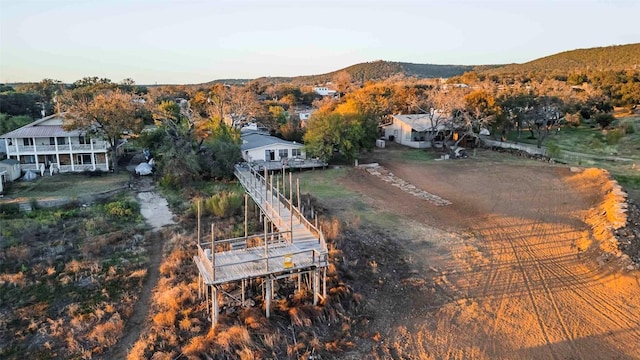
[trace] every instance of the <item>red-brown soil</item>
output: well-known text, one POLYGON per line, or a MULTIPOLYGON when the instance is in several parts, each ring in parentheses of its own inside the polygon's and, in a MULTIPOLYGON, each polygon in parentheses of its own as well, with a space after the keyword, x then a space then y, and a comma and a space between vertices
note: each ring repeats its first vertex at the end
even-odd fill
POLYGON ((589 211, 604 199, 602 184, 607 180, 604 174, 595 172, 581 178, 567 167, 551 165, 542 162, 510 163, 481 158, 422 163, 393 160, 377 153, 369 160, 378 162, 398 177, 425 191, 451 201, 452 205, 438 206, 418 198, 360 169, 350 169, 340 184, 361 194, 367 205, 402 217, 402 233, 373 234, 360 248, 362 260, 368 261, 374 277, 369 283, 352 284, 369 302, 373 320, 369 327, 374 345, 372 350, 359 349, 360 355, 374 358, 477 359, 511 359, 520 358, 543 359, 640 359, 640 284, 637 270, 630 270, 628 259, 603 252, 585 219, 589 211), (392 254, 375 246, 391 246, 398 249, 396 262, 384 256, 392 254), (374 243, 375 237, 388 239, 382 243, 374 243))

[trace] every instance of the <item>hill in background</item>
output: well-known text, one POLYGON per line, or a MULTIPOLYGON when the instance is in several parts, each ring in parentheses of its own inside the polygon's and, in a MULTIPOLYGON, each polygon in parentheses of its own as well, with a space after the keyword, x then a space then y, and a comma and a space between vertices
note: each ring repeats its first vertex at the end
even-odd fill
MULTIPOLYGON (((377 81, 386 79, 397 76, 413 77, 418 78, 445 78, 462 75, 464 72, 476 70, 484 67, 469 65, 448 65, 420 64, 401 62, 392 62, 379 60, 375 61, 357 64, 325 74, 299 76, 293 77, 262 77, 255 80, 263 80, 272 83, 290 83, 298 85, 307 85, 322 84, 330 81, 339 73, 344 71, 350 74, 353 81, 363 83, 370 80, 377 81)), ((210 82, 209 84, 219 83, 234 84, 244 83, 251 80, 247 79, 221 79, 210 82)))
POLYGON ((552 73, 567 74, 575 72, 597 71, 612 70, 610 71, 631 70, 635 70, 640 69, 640 43, 633 44, 612 46, 572 50, 552 55, 521 64, 511 64, 484 70, 483 73, 490 75, 495 75, 525 73, 552 73))
MULTIPOLYGON (((377 81, 399 76, 419 78, 448 78, 461 75, 472 70, 482 74, 491 75, 524 74, 538 73, 555 74, 566 74, 577 72, 611 70, 615 71, 635 69, 640 69, 640 43, 632 44, 572 50, 548 56, 521 64, 493 65, 443 65, 385 61, 381 60, 357 64, 325 74, 297 76, 293 77, 262 77, 254 80, 261 80, 270 83, 290 83, 296 85, 308 85, 323 84, 332 80, 337 73, 345 71, 350 74, 353 81, 363 83, 370 80, 377 81)), ((201 85, 211 85, 217 83, 240 85, 255 79, 219 79, 201 85)))

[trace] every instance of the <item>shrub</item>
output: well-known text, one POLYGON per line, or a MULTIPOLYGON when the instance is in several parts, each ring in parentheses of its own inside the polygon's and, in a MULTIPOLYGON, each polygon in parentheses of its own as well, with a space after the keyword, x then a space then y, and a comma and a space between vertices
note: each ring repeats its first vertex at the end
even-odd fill
POLYGON ((233 192, 221 192, 216 194, 205 200, 204 207, 204 211, 219 217, 228 217, 236 213, 241 207, 243 203, 243 196, 237 193, 233 192))
POLYGON ((153 318, 153 322, 158 326, 165 327, 169 327, 173 326, 176 319, 176 315, 175 311, 166 311, 156 314, 153 318))
POLYGON ((619 128, 624 134, 629 135, 635 133, 635 129, 633 123, 628 121, 627 121, 620 124, 619 128))
POLYGON ((606 141, 609 145, 613 145, 617 144, 624 135, 623 131, 619 129, 613 129, 615 130, 608 131, 606 135, 606 141))
POLYGON ((554 143, 548 145, 548 153, 549 157, 554 158, 556 159, 560 157, 561 153, 561 151, 560 147, 556 144, 552 144, 554 143))
POLYGON ((596 123, 598 123, 601 127, 603 129, 607 128, 614 120, 615 122, 615 117, 611 114, 606 113, 604 114, 598 114, 595 119, 596 123))
POLYGON ((567 113, 566 115, 565 113, 565 120, 567 124, 571 126, 576 127, 580 126, 581 122, 581 119, 579 114, 575 113, 576 114, 571 114, 567 113))
POLYGON ((138 217, 139 213, 139 205, 135 201, 127 200, 121 200, 113 202, 107 203, 104 207, 105 213, 111 218, 117 220, 134 220, 138 217))
POLYGON ((6 217, 6 216, 19 214, 20 211, 19 204, 15 203, 6 203, 4 204, 0 204, 0 217, 6 217))

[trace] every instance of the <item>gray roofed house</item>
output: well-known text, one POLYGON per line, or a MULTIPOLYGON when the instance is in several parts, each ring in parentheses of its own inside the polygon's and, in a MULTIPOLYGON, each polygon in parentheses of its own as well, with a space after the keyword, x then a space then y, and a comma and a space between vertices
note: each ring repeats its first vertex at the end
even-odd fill
POLYGON ((436 140, 446 132, 450 131, 452 117, 436 112, 433 114, 414 114, 394 115, 390 116, 392 121, 382 127, 384 127, 385 139, 407 146, 415 148, 427 148, 432 146, 432 140, 436 140))
POLYGON ((242 142, 241 149, 243 159, 252 165, 270 170, 278 170, 284 167, 289 168, 323 168, 327 166, 327 163, 316 159, 307 159, 303 144, 285 140, 262 133, 250 132, 241 135, 242 142))
POLYGON ((241 148, 243 159, 248 162, 261 161, 276 161, 280 162, 284 160, 288 160, 293 158, 300 159, 304 159, 305 155, 302 144, 285 140, 265 134, 259 133, 248 133, 241 136, 242 141, 241 148))

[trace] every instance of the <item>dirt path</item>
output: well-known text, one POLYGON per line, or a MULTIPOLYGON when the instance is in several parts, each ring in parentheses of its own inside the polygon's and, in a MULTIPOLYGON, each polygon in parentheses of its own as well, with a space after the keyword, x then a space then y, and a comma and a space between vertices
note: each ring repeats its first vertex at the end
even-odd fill
POLYGON ((161 229, 166 226, 174 224, 166 199, 153 190, 152 179, 148 178, 139 178, 134 183, 133 187, 138 190, 137 198, 141 208, 141 213, 152 230, 144 234, 147 245, 149 260, 147 276, 143 287, 140 292, 140 296, 134 308, 131 316, 127 322, 123 331, 124 337, 101 359, 126 359, 128 351, 138 339, 148 317, 153 290, 159 280, 159 270, 162 260, 162 251, 164 240, 168 234, 161 229))
MULTIPOLYGON (((582 221, 585 212, 602 196, 597 187, 577 188, 567 180, 571 175, 569 169, 560 166, 483 163, 470 160, 417 166, 399 162, 380 163, 394 174, 421 189, 451 201, 451 205, 439 207, 416 197, 360 169, 354 169, 344 181, 345 186, 364 194, 374 206, 414 222, 465 235, 455 239, 430 237, 418 227, 412 239, 404 239, 402 245, 419 260, 414 267, 435 270, 435 275, 421 272, 444 296, 427 311, 409 307, 402 311, 416 316, 394 316, 382 321, 389 324, 389 338, 374 350, 381 358, 401 356, 448 359, 500 359, 525 358, 565 359, 640 358, 640 289, 636 272, 627 272, 613 259, 603 257, 601 253, 584 251, 592 240, 589 227, 582 221)), ((403 300, 403 305, 419 302, 425 294, 417 293, 414 300, 403 300)))

